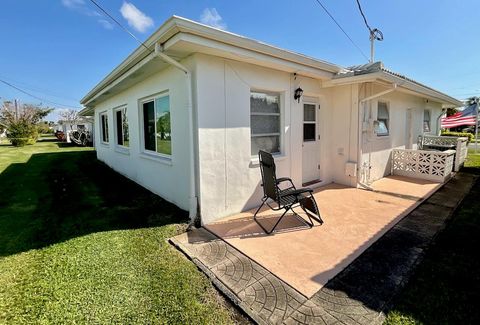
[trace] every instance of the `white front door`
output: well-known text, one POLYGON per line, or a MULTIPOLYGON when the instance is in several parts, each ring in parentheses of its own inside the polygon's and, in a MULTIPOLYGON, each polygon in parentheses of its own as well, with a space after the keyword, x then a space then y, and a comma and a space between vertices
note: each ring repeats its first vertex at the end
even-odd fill
POLYGON ((303 170, 302 175, 302 182, 305 183, 320 181, 320 151, 319 112, 320 106, 316 103, 311 103, 305 102, 303 105, 303 142, 302 149, 303 153, 302 166, 303 170))

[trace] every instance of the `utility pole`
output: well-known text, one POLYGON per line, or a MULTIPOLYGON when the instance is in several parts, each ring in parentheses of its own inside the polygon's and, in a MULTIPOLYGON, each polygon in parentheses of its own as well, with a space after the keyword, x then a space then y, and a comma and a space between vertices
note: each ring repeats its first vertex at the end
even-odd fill
POLYGON ((370 63, 374 63, 375 49, 374 45, 376 39, 378 41, 383 41, 383 34, 379 29, 375 28, 376 29, 370 29, 369 27, 370 33, 370 41, 371 45, 370 52, 370 63))
POLYGON ((15 119, 18 120, 18 100, 16 99, 14 99, 15 113, 15 119))
POLYGON ((373 33, 371 30, 370 35, 370 41, 371 45, 370 50, 370 63, 373 63, 374 61, 374 56, 375 52, 374 47, 375 38, 373 33))

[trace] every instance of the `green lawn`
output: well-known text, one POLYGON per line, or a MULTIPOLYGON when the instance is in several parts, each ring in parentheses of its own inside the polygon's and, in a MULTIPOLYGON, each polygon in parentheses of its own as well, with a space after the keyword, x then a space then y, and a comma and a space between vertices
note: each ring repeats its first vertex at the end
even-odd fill
POLYGON ((201 272, 165 241, 186 228, 186 213, 116 173, 95 159, 95 153, 92 149, 66 146, 52 141, 42 141, 33 146, 18 148, 0 144, 0 324, 54 323, 137 324, 167 323, 176 324, 218 324, 235 322, 236 315, 201 272))
POLYGON ((171 155, 172 152, 171 147, 171 140, 161 140, 158 136, 157 141, 157 152, 169 155, 171 155))
MULTIPOLYGON (((388 313, 385 324, 389 325, 406 324, 480 324, 480 310, 477 305, 480 300, 480 262, 478 250, 480 246, 480 180, 479 180, 449 222, 445 230, 440 233, 432 247, 428 250, 424 259, 397 300, 392 311, 388 313)), ((474 155, 472 149, 465 165, 464 171, 480 175, 480 154, 474 155)))

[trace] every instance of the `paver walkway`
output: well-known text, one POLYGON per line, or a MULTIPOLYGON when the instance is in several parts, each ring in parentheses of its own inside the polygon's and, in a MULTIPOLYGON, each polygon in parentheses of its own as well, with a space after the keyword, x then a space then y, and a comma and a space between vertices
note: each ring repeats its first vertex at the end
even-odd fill
POLYGON ((264 268, 221 239, 204 229, 196 229, 171 239, 172 243, 182 251, 203 271, 209 276, 214 284, 255 321, 260 324, 381 324, 384 318, 384 312, 394 296, 402 287, 437 232, 444 227, 445 222, 471 188, 475 179, 471 174, 458 173, 454 178, 398 223, 341 272, 309 299, 304 296, 264 268))

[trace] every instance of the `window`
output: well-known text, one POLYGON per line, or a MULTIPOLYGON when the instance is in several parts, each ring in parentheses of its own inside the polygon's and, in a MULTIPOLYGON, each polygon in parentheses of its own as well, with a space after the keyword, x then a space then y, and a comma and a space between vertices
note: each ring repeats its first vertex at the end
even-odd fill
POLYGON ((304 104, 303 107, 304 112, 303 113, 303 141, 306 142, 311 141, 315 141, 316 137, 316 105, 312 104, 304 104))
POLYGON ((378 102, 377 111, 377 122, 375 129, 377 136, 385 136, 389 135, 389 113, 388 104, 384 102, 378 102))
POLYGON ((106 112, 100 114, 101 126, 101 141, 105 143, 107 143, 109 142, 108 123, 108 117, 106 112))
POLYGON ((259 150, 263 150, 272 153, 280 153, 280 95, 272 93, 251 92, 250 99, 250 104, 251 114, 250 118, 251 136, 251 155, 257 155, 259 150))
POLYGON ((118 145, 126 147, 129 147, 129 129, 127 115, 127 109, 128 108, 124 107, 116 110, 115 111, 116 136, 117 144, 118 145))
POLYGON ((426 132, 430 132, 431 130, 430 114, 430 110, 424 110, 423 127, 423 131, 426 132))
POLYGON ((163 95, 142 103, 143 123, 143 131, 144 147, 146 151, 151 151, 170 156, 172 154, 171 139, 170 103, 169 95, 163 95))

